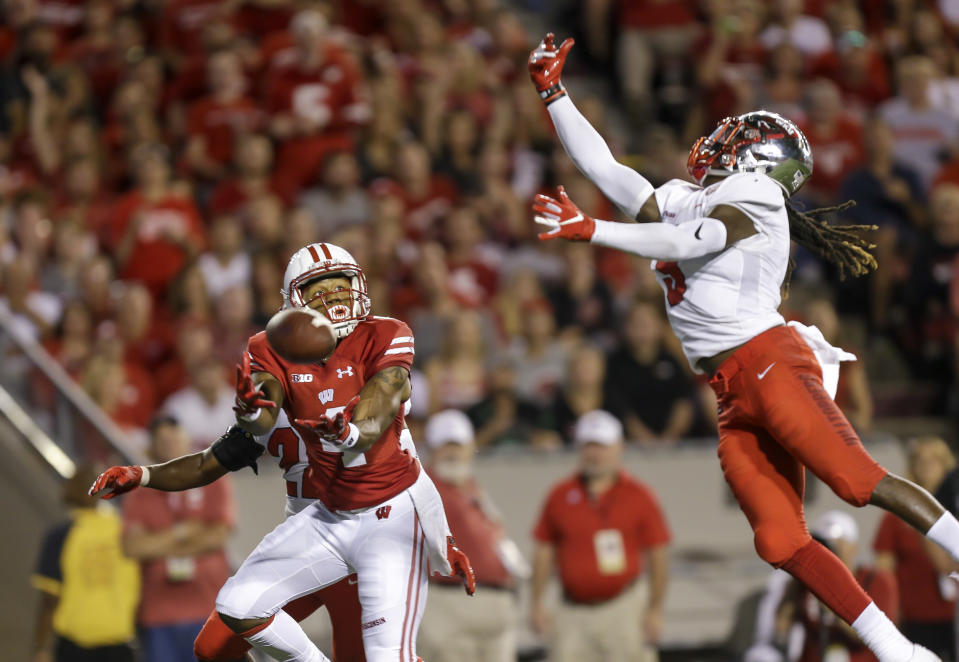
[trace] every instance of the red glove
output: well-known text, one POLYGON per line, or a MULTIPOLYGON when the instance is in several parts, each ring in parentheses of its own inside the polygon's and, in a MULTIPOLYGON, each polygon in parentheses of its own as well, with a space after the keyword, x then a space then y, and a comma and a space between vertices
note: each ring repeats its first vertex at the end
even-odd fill
POLYGON ((276 407, 276 403, 266 399, 264 394, 254 383, 252 377, 250 353, 245 350, 242 355, 241 363, 236 365, 236 392, 234 410, 238 416, 249 418, 255 415, 258 410, 265 407, 276 407))
POLYGON ((320 419, 295 419, 295 423, 309 429, 322 439, 326 441, 348 449, 354 446, 359 439, 359 431, 356 425, 351 422, 354 411, 360 399, 360 395, 356 395, 349 402, 344 409, 332 418, 323 415, 320 419))
POLYGON ((539 240, 548 240, 560 237, 576 241, 590 241, 595 230, 595 221, 584 213, 570 200, 565 191, 561 185, 558 189, 558 200, 540 193, 535 196, 533 205, 534 221, 551 229, 538 235, 539 240))
POLYGON ((458 575, 461 579, 467 594, 471 596, 475 595, 475 574, 467 555, 455 545, 455 539, 451 536, 447 536, 447 558, 452 568, 453 574, 458 575))
POLYGON ((564 96, 566 92, 560 78, 567 54, 574 44, 574 39, 568 38, 557 48, 554 43, 554 33, 548 33, 543 41, 530 54, 528 61, 528 68, 531 79, 544 102, 548 104, 564 96))
POLYGON ((141 485, 143 474, 143 468, 139 466, 113 466, 99 475, 88 491, 89 496, 99 496, 104 499, 111 499, 118 495, 131 491, 141 485))

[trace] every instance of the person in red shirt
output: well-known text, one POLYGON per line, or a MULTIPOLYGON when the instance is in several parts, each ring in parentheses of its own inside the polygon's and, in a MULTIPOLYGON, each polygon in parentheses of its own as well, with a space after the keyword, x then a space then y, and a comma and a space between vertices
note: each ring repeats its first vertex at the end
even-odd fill
POLYGON ((132 158, 137 184, 136 188, 117 203, 111 229, 111 240, 121 279, 141 281, 158 300, 162 300, 168 286, 190 257, 196 255, 204 244, 205 237, 199 213, 192 200, 175 194, 170 184, 170 169, 165 148, 159 145, 144 145, 136 149, 132 158))
POLYGON ((280 144, 277 165, 277 178, 285 194, 293 194, 309 181, 313 180, 326 155, 333 151, 351 151, 354 145, 353 129, 368 122, 370 110, 365 98, 362 74, 351 57, 328 38, 328 26, 325 17, 316 10, 305 10, 298 13, 290 24, 294 47, 275 56, 273 67, 266 72, 266 106, 271 115, 269 131, 280 144))
POLYGON ((233 151, 233 162, 234 176, 221 181, 213 191, 209 204, 209 212, 213 216, 238 212, 251 200, 272 195, 279 196, 280 192, 274 184, 271 174, 274 158, 273 146, 268 137, 257 133, 249 133, 239 137, 236 147, 233 151))
MULTIPOLYGON (((165 492, 154 490, 137 490, 127 496, 123 508, 124 529, 123 540, 124 551, 130 557, 140 561, 142 581, 141 603, 138 616, 144 662, 188 662, 193 660, 193 643, 212 609, 218 590, 230 574, 225 548, 227 538, 235 523, 235 507, 230 479, 221 479, 206 486, 182 492, 165 492)), ((167 462, 189 452, 190 441, 184 429, 173 418, 160 418, 151 423, 150 455, 158 462, 167 462)))
POLYGON ((662 634, 662 611, 668 579, 668 547, 670 532, 653 491, 622 470, 623 425, 610 413, 596 409, 578 418, 573 435, 580 454, 579 472, 555 486, 549 494, 533 533, 536 543, 532 580, 531 615, 533 629, 541 635, 551 630, 551 659, 561 662, 648 659, 646 643, 655 644, 662 634), (544 600, 547 581, 555 568, 558 572, 563 597, 550 626, 544 600), (648 563, 649 604, 644 603, 640 579, 648 563))
POLYGON ((210 179, 222 178, 233 158, 233 146, 238 136, 256 130, 263 119, 263 114, 255 102, 244 94, 247 85, 239 56, 233 50, 222 50, 210 56, 207 66, 209 95, 191 105, 188 111, 187 128, 189 136, 186 151, 186 163, 191 172, 210 179))
POLYGON ((828 79, 819 79, 808 85, 807 92, 809 101, 807 121, 799 125, 807 137, 815 154, 815 170, 807 183, 805 195, 813 197, 816 203, 834 204, 840 185, 848 174, 863 162, 865 154, 861 126, 858 121, 844 111, 842 96, 838 86, 828 79))
MULTIPOLYGON (((955 635, 953 627, 953 618, 955 610, 955 589, 948 580, 944 583, 924 548, 921 536, 893 515, 886 514, 881 521, 873 544, 877 568, 895 572, 901 590, 900 603, 902 621, 900 627, 904 635, 934 651, 944 659, 951 658, 955 650, 955 635), (952 595, 943 592, 942 588, 951 589, 952 595)), ((911 441, 908 451, 908 476, 923 488, 935 494, 946 476, 956 465, 956 459, 946 442, 937 437, 924 437, 911 441)))
MULTIPOLYGON (((787 590, 786 599, 793 603, 785 609, 793 609, 793 621, 801 624, 805 635, 800 662, 816 662, 830 658, 831 654, 845 652, 849 662, 874 662, 878 660, 859 638, 852 629, 821 604, 808 589, 799 590, 799 585, 794 583, 794 590, 787 590)), ((856 579, 880 608, 894 620, 898 620, 899 604, 899 592, 895 577, 890 571, 866 566, 856 567, 858 534, 858 528, 855 521, 847 512, 832 510, 822 514, 810 528, 811 535, 829 548, 855 573, 856 579)))
POLYGON ((479 590, 471 601, 462 601, 457 578, 435 577, 431 579, 430 597, 421 624, 417 653, 430 662, 514 662, 517 652, 518 608, 514 591, 516 578, 528 576, 529 568, 515 544, 506 537, 500 513, 473 475, 474 429, 467 416, 459 410, 447 409, 430 417, 425 429, 425 438, 430 451, 430 463, 426 470, 434 482, 442 500, 449 524, 459 547, 471 558, 479 590))

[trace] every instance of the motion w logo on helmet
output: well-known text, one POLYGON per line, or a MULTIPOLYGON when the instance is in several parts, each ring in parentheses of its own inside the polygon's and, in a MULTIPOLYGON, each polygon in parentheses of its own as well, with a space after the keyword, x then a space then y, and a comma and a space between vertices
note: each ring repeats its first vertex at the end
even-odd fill
POLYGON ((388 505, 377 508, 376 513, 377 519, 380 520, 388 518, 392 507, 388 505))

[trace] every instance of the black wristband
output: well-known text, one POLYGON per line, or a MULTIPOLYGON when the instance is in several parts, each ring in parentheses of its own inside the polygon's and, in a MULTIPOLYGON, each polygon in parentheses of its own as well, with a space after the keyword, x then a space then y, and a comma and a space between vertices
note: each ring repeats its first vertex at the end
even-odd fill
POLYGON ((538 92, 547 107, 551 103, 561 98, 566 95, 566 87, 559 81, 545 90, 538 92))

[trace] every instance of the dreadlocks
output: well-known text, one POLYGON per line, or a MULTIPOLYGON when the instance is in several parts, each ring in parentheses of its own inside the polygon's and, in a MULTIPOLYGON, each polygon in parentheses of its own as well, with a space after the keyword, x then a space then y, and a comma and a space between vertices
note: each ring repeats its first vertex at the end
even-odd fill
POLYGON ((804 211, 799 210, 790 201, 786 203, 791 238, 802 246, 838 267, 840 279, 844 280, 847 274, 857 277, 864 275, 877 268, 877 261, 869 251, 876 246, 862 238, 859 233, 865 231, 874 231, 879 228, 874 225, 831 225, 820 217, 835 212, 842 211, 854 205, 854 201, 850 200, 839 205, 804 211))

